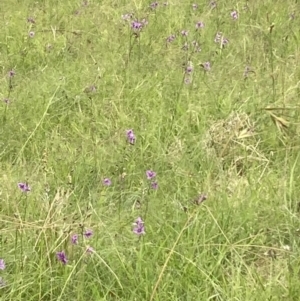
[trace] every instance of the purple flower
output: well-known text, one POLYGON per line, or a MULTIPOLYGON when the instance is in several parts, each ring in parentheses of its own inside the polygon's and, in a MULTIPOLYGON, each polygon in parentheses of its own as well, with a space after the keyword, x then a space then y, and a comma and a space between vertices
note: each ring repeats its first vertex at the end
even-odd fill
POLYGON ((198 21, 195 26, 196 28, 197 29, 206 27, 205 26, 205 24, 203 22, 199 21, 198 21))
POLYGON ((110 179, 109 178, 105 178, 103 181, 103 184, 106 186, 110 186, 112 183, 110 179))
POLYGON ((75 235, 72 235, 71 240, 72 244, 78 244, 78 238, 79 238, 77 234, 73 234, 75 235))
POLYGON ((56 255, 58 260, 64 264, 64 265, 67 264, 68 260, 67 261, 66 255, 64 251, 60 251, 62 252, 57 252, 56 255))
POLYGON ((203 67, 205 71, 207 71, 211 70, 211 67, 210 62, 206 62, 202 64, 202 68, 203 67))
POLYGON ((28 184, 26 183, 18 183, 18 187, 24 192, 29 192, 31 190, 28 184))
POLYGON ((126 131, 127 138, 130 144, 133 144, 131 145, 135 144, 135 142, 136 138, 132 129, 130 129, 126 131))
POLYGON ((183 36, 187 37, 188 35, 188 31, 184 30, 181 31, 182 36, 183 36))
POLYGON ((238 12, 235 10, 230 13, 230 14, 233 19, 236 20, 238 19, 238 12))
POLYGON ((139 226, 136 226, 133 230, 133 231, 136 235, 140 235, 145 234, 145 229, 143 225, 139 226))
POLYGON ((141 217, 138 217, 133 225, 135 225, 144 224, 143 219, 142 221, 141 217))
POLYGON ((34 37, 35 33, 36 32, 30 31, 29 33, 29 37, 32 38, 34 37))
POLYGON ((170 43, 174 41, 176 37, 175 35, 171 35, 166 39, 168 43, 170 43))
POLYGON ((134 225, 134 227, 133 231, 136 235, 140 235, 145 234, 145 229, 143 220, 139 217, 138 217, 133 225, 134 225))
POLYGON ((222 47, 225 47, 229 42, 230 41, 226 38, 222 38, 222 47))
POLYGON ((3 259, 0 259, 0 270, 4 270, 6 267, 6 265, 3 259))
POLYGON ((194 9, 195 11, 198 7, 198 5, 196 4, 192 4, 193 11, 194 9))
POLYGON ((159 5, 158 2, 154 2, 150 4, 150 8, 152 9, 156 9, 158 6, 159 5))
POLYGON ((151 187, 155 190, 159 189, 158 188, 158 183, 155 181, 151 183, 151 187))
POLYGON ((156 177, 156 172, 155 172, 151 170, 147 170, 146 172, 146 176, 148 180, 150 180, 156 177))
POLYGON ((8 73, 8 75, 10 78, 14 77, 16 73, 15 72, 14 70, 10 70, 8 73))
POLYGON ((84 235, 86 238, 90 238, 93 234, 93 231, 89 229, 85 231, 84 235))
POLYGON ((143 26, 143 24, 142 23, 137 21, 133 21, 131 24, 132 29, 135 30, 141 30, 143 26))
POLYGON ((191 74, 193 70, 193 67, 192 66, 188 66, 186 69, 186 72, 187 74, 191 74))

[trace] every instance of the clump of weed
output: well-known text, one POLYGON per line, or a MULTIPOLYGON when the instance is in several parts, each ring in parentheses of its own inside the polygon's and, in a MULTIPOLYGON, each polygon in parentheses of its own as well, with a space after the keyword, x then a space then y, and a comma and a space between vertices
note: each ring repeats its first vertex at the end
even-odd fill
POLYGON ((234 166, 240 175, 244 172, 244 165, 250 161, 259 161, 264 157, 259 148, 259 142, 256 138, 255 128, 255 124, 249 115, 243 112, 239 113, 233 112, 225 119, 218 120, 211 125, 203 139, 203 145, 207 152, 208 156, 219 160, 221 166, 225 169, 230 169, 234 166))

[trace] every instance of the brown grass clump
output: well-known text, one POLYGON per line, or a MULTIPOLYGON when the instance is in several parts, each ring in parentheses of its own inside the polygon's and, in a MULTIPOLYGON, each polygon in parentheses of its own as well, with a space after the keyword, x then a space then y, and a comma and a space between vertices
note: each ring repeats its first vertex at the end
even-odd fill
POLYGON ((203 141, 205 149, 207 150, 208 155, 218 159, 224 169, 230 169, 234 167, 239 175, 242 175, 245 171, 245 166, 250 162, 255 162, 268 161, 260 150, 259 147, 259 141, 256 136, 254 123, 249 116, 249 115, 243 112, 240 113, 234 112, 225 119, 217 121, 211 125, 203 141))

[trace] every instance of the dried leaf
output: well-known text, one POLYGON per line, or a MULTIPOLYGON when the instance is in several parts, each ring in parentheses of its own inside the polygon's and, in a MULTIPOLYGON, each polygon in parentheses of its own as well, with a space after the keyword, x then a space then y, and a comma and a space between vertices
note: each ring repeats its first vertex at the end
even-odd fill
POLYGON ((278 129, 279 131, 286 130, 289 126, 289 122, 282 118, 283 117, 278 117, 278 116, 269 111, 268 111, 270 115, 272 120, 278 129))

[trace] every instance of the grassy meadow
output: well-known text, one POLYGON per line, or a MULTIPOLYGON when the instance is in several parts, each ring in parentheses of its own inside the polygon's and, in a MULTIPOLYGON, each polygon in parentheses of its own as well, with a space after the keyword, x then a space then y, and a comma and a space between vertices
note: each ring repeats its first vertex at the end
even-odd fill
POLYGON ((300 299, 300 52, 300 14, 298 1, 178 1, 159 2, 111 0, 68 1, 48 0, 0 0, 0 63, 1 71, 0 100, 0 301, 29 301, 131 301, 139 300, 288 301, 300 299))

